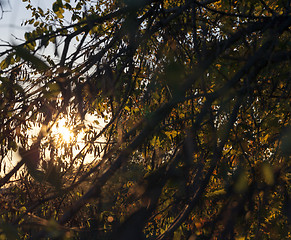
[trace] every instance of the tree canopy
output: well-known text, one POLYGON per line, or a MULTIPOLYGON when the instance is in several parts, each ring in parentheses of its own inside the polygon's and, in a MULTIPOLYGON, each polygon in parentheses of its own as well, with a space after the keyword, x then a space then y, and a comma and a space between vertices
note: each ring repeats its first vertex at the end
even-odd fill
POLYGON ((236 1, 232 0, 82 0, 78 1, 56 0, 50 9, 42 9, 24 0, 32 17, 22 24, 33 26, 33 31, 25 33, 24 41, 19 45, 8 44, 0 54, 0 135, 1 149, 0 170, 2 174, 0 181, 0 234, 2 238, 15 239, 160 239, 287 239, 291 237, 291 168, 290 155, 291 130, 290 123, 291 103, 290 59, 291 55, 290 32, 291 21, 289 0, 236 1), (12 150, 21 157, 19 162, 13 161, 13 167, 6 169, 12 150))

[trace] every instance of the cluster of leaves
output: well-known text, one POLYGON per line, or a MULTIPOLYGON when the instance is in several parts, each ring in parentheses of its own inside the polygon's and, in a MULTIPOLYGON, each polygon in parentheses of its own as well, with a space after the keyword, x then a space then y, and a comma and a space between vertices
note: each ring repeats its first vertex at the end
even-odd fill
POLYGON ((1 196, 0 234, 9 238, 25 238, 136 239, 282 239, 291 237, 290 144, 291 140, 290 115, 291 82, 290 77, 290 33, 291 19, 289 1, 170 0, 121 0, 83 1, 57 0, 47 12, 25 0, 32 17, 23 24, 34 25, 34 30, 25 34, 25 42, 17 46, 8 45, 7 50, 1 53, 0 112, 1 170, 6 165, 10 151, 19 151, 21 160, 0 178, 1 196), (61 119, 65 119, 65 125, 74 134, 68 143, 52 131, 61 119))

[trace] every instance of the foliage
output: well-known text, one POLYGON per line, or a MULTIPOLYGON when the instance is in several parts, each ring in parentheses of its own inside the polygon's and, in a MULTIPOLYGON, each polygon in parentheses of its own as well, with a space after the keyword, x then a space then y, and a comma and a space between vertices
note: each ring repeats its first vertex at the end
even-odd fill
POLYGON ((34 26, 34 30, 25 34, 25 41, 19 45, 7 45, 7 50, 1 53, 0 100, 0 114, 1 169, 4 174, 0 180, 1 207, 0 232, 2 238, 21 239, 33 238, 124 239, 290 239, 291 206, 290 171, 290 102, 291 92, 290 69, 290 2, 286 0, 271 1, 179 0, 120 0, 80 1, 58 0, 47 10, 36 7, 28 0, 24 0, 33 17, 22 24, 34 26), (19 152, 21 159, 11 170, 5 169, 10 151, 19 152), (61 123, 66 127, 58 133, 55 129, 61 129, 61 123))

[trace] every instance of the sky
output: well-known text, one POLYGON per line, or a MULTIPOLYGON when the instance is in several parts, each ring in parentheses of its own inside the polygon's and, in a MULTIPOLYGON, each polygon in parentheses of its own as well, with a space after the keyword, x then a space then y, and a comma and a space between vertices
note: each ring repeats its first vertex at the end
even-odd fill
MULTIPOLYGON (((0 22, 0 39, 12 43, 18 42, 15 37, 23 39, 24 33, 28 31, 32 30, 32 28, 28 26, 20 26, 24 21, 31 18, 31 12, 26 9, 27 2, 22 2, 22 0, 0 0, 2 6, 3 12, 0 16, 1 17, 0 22)), ((54 1, 52 0, 31 0, 31 5, 41 7, 42 9, 46 9, 50 7, 54 1)))

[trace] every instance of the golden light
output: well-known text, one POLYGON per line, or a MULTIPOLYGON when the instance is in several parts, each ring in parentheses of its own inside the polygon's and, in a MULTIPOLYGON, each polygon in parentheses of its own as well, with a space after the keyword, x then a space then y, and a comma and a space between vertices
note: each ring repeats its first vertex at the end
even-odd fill
POLYGON ((71 142, 74 136, 73 132, 67 127, 65 126, 66 120, 65 118, 61 118, 52 128, 52 133, 58 140, 62 140, 67 143, 71 142))

